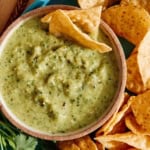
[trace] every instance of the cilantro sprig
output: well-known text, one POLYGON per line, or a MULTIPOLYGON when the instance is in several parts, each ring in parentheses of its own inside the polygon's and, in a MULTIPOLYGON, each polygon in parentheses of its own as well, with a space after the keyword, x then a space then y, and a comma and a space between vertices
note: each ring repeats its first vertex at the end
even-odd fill
POLYGON ((22 133, 17 129, 12 126, 2 115, 0 112, 0 149, 3 150, 9 150, 7 149, 14 150, 35 150, 36 147, 38 143, 38 140, 32 137, 26 135, 22 133))
POLYGON ((35 138, 30 136, 23 133, 18 129, 13 126, 2 114, 0 111, 0 150, 57 150, 55 143, 51 141, 46 141, 35 138))

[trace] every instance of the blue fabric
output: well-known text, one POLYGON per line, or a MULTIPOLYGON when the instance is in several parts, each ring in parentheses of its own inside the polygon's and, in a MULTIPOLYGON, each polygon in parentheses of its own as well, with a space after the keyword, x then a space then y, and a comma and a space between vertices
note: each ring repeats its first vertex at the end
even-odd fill
POLYGON ((78 6, 77 1, 78 0, 36 0, 26 9, 25 10, 23 13, 25 13, 37 8, 47 6, 47 5, 60 4, 69 5, 78 6))
POLYGON ((28 9, 25 9, 24 13, 26 13, 32 10, 37 8, 42 7, 49 5, 51 0, 36 0, 28 7, 26 8, 28 9))

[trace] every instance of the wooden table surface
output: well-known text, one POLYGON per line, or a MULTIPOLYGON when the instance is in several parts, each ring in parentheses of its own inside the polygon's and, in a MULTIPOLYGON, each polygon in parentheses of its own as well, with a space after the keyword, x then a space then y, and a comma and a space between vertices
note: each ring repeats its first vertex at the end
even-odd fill
POLYGON ((2 34, 2 33, 6 27, 6 26, 10 25, 8 24, 10 23, 20 15, 18 14, 17 14, 20 10, 20 12, 24 10, 21 10, 23 9, 33 2, 35 0, 0 0, 0 34, 2 34), (24 8, 21 9, 19 10, 18 6, 20 6, 18 5, 22 4, 24 8), (13 17, 15 18, 10 18, 13 17))

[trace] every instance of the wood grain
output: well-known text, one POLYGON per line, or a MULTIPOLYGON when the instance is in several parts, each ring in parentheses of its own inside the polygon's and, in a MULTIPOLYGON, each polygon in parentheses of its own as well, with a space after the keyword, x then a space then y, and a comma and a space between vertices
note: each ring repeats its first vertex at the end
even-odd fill
POLYGON ((34 0, 0 0, 0 35, 1 35, 5 28, 16 19, 20 16, 26 7, 31 4, 34 0))
POLYGON ((15 8, 17 1, 18 0, 0 0, 0 33, 1 33, 7 23, 8 20, 10 16, 15 8))

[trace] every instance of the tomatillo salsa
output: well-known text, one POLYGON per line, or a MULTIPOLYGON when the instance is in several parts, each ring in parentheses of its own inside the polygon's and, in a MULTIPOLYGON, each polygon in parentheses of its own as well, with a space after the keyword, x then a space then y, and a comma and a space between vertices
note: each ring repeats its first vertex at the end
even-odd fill
MULTIPOLYGON (((49 133, 64 133, 81 128, 97 120, 106 110, 110 105, 117 89, 118 81, 118 73, 119 71, 115 55, 113 50, 110 52, 102 54, 96 51, 89 49, 83 47, 70 41, 61 38, 57 38, 49 33, 46 29, 44 25, 40 22, 40 18, 36 17, 35 18, 31 18, 21 25, 11 36, 8 40, 0 57, 0 91, 7 105, 14 114, 22 121, 26 124, 36 129, 49 133)), ((105 35, 100 30, 99 40, 108 44, 110 42, 105 35)))

